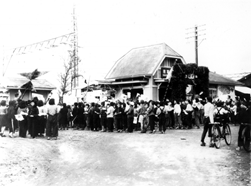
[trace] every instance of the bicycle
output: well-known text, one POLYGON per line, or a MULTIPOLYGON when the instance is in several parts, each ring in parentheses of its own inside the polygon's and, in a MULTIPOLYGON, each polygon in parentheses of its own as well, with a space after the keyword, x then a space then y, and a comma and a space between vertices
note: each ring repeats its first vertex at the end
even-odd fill
POLYGON ((243 143, 243 147, 246 152, 251 152, 251 124, 247 123, 245 123, 241 125, 245 125, 244 129, 243 127, 242 135, 243 143))
POLYGON ((220 115, 215 118, 216 122, 213 123, 212 130, 212 141, 217 149, 219 149, 221 145, 221 139, 225 139, 226 144, 229 146, 231 143, 232 139, 231 130, 229 125, 226 121, 226 119, 224 115, 220 115))

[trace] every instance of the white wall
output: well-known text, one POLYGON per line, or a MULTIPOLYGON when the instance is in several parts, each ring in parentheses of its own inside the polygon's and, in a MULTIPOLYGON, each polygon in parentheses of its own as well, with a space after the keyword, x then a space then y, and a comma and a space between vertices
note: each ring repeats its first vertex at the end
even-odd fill
POLYGON ((235 99, 235 88, 236 87, 232 86, 218 85, 217 89, 217 93, 218 97, 223 97, 227 95, 230 95, 232 99, 235 99))

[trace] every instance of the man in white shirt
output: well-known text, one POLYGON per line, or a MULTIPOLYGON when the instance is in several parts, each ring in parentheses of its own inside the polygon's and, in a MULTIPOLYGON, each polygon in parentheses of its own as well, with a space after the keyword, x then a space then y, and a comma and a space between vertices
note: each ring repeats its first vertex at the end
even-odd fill
POLYGON ((175 124, 175 128, 178 129, 182 127, 181 112, 181 108, 179 102, 179 101, 174 100, 174 116, 175 124))
POLYGON ((192 118, 193 108, 191 104, 191 102, 192 101, 188 100, 186 102, 186 109, 185 110, 187 114, 187 118, 188 128, 191 129, 193 124, 192 123, 192 118))
POLYGON ((113 127, 114 117, 114 110, 115 112, 114 103, 112 102, 109 104, 107 104, 108 109, 107 110, 107 124, 108 132, 113 132, 113 128, 115 127, 113 127))
MULTIPOLYGON (((213 136, 211 135, 211 131, 212 125, 209 123, 214 123, 214 105, 212 103, 212 99, 213 98, 209 97, 207 98, 207 102, 204 107, 204 127, 203 132, 201 138, 201 146, 205 146, 207 144, 204 141, 207 131, 208 131, 208 137, 209 137, 213 136)), ((214 144, 210 143, 210 147, 213 147, 213 145, 214 144)))

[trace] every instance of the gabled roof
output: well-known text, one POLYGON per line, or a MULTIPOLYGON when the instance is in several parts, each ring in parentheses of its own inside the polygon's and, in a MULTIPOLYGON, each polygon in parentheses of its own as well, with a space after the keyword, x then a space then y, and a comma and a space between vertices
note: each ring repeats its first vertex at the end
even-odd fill
POLYGON ((211 84, 226 85, 236 86, 240 85, 238 86, 243 86, 243 84, 242 83, 229 78, 223 76, 213 72, 209 72, 209 83, 211 84))
MULTIPOLYGON (((19 88, 30 80, 26 78, 18 78, 6 77, 4 80, 5 87, 8 89, 21 89, 19 88)), ((34 79, 36 80, 32 80, 33 88, 36 90, 52 90, 56 88, 56 87, 47 81, 48 80, 42 79, 34 79)))
POLYGON ((152 76, 154 73, 156 69, 161 63, 164 59, 165 57, 178 58, 184 61, 183 57, 171 48, 166 44, 165 43, 161 43, 161 44, 154 45, 136 48, 135 48, 131 50, 119 59, 114 65, 108 73, 105 78, 108 79, 119 79, 143 76, 152 76))

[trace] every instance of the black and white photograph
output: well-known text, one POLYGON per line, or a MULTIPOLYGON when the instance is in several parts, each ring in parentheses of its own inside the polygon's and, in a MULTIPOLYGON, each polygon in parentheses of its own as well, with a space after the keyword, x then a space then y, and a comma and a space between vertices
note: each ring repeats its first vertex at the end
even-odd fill
POLYGON ((251 1, 246 0, 88 0, 1 0, 0 4, 0 186, 210 186, 214 185, 229 186, 251 186, 251 23, 251 1))

